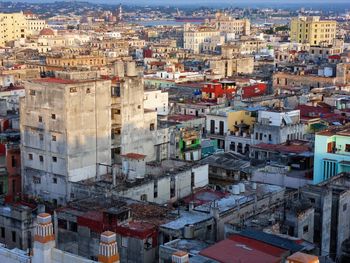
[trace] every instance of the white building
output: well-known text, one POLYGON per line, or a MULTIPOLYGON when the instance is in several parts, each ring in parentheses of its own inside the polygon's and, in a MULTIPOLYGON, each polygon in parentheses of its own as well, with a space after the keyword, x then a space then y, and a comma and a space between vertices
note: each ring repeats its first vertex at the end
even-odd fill
POLYGON ((147 109, 151 109, 156 111, 158 115, 168 115, 169 111, 168 92, 164 92, 160 90, 145 90, 144 95, 144 108, 147 109))
POLYGON ((184 34, 184 48, 188 50, 192 50, 195 54, 198 54, 203 51, 203 48, 204 42, 210 42, 213 38, 217 39, 220 35, 220 31, 217 30, 212 28, 207 27, 189 28, 188 25, 185 25, 184 34))
POLYGON ((21 102, 20 113, 21 138, 22 150, 21 154, 22 162, 22 173, 24 180, 24 191, 30 195, 38 196, 45 200, 49 200, 61 204, 65 203, 70 197, 69 182, 72 182, 94 177, 101 172, 98 168, 103 169, 98 164, 111 165, 111 156, 110 152, 111 142, 111 99, 110 92, 112 83, 108 80, 96 80, 97 72, 58 72, 56 78, 47 78, 25 82, 25 97, 21 102))

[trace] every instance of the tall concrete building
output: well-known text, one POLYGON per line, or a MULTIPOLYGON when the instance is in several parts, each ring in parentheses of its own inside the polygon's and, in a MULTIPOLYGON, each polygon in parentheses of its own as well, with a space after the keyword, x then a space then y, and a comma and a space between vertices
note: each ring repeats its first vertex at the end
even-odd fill
POLYGON ((145 96, 143 79, 136 74, 135 62, 129 62, 125 63, 120 61, 115 64, 116 68, 114 74, 118 76, 120 80, 112 85, 112 136, 112 156, 115 161, 120 161, 119 154, 133 153, 144 154, 147 161, 163 160, 168 157, 167 149, 168 143, 168 129, 157 129, 157 111, 153 109, 148 109, 144 107, 144 100, 145 96))
POLYGON ((0 13, 0 46, 4 46, 6 42, 13 40, 15 40, 26 37, 27 21, 24 16, 23 13, 0 13))
POLYGON ((315 16, 311 17, 301 17, 293 18, 291 22, 291 26, 290 35, 291 42, 306 43, 312 45, 319 45, 323 43, 332 44, 334 39, 336 36, 336 28, 337 24, 336 21, 326 20, 320 20, 320 17, 315 16))
POLYGON ((110 94, 111 86, 110 80, 100 80, 97 72, 57 72, 55 78, 48 78, 29 81, 25 83, 25 98, 21 101, 20 112, 20 120, 22 144, 22 174, 25 194, 31 195, 60 204, 64 203, 71 198, 69 183, 93 177, 102 173, 106 173, 104 165, 111 165, 110 149, 111 145, 111 98, 110 94))

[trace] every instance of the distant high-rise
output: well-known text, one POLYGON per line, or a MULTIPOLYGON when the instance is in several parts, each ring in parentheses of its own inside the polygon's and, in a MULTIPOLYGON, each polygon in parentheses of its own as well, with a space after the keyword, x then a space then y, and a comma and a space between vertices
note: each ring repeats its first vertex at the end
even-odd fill
POLYGON ((326 20, 320 20, 320 17, 314 16, 312 17, 301 17, 293 18, 291 22, 291 26, 290 37, 291 41, 294 42, 303 43, 313 45, 319 45, 323 43, 326 44, 332 44, 336 36, 336 28, 337 24, 336 21, 326 20))
POLYGON ((118 10, 118 21, 121 22, 123 18, 122 6, 120 3, 118 10))

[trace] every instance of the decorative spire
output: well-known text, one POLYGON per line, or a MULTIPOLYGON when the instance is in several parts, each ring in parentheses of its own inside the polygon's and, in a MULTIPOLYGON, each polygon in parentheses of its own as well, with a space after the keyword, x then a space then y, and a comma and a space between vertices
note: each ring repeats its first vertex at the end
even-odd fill
POLYGON ((99 251, 98 261, 104 263, 119 263, 120 261, 117 244, 116 239, 116 235, 115 233, 110 231, 106 231, 101 234, 100 246, 99 251))
POLYGON ((175 252, 172 256, 172 263, 189 263, 189 256, 187 252, 182 251, 179 251, 175 252))
POLYGON ((52 222, 51 215, 47 213, 42 213, 37 216, 37 228, 36 226, 35 232, 34 241, 42 243, 47 243, 51 241, 55 240, 54 235, 52 222))

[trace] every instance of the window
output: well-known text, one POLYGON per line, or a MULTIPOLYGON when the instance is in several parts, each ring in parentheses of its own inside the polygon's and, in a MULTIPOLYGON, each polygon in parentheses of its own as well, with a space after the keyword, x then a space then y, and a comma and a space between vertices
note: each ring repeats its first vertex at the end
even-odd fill
POLYGON ((191 188, 194 188, 195 186, 195 173, 193 172, 191 172, 191 188))
POLYGON ((53 162, 57 162, 57 157, 53 156, 52 159, 53 162))
POLYGON ((40 155, 39 158, 40 162, 43 162, 44 158, 43 160, 43 156, 40 155))
POLYGON ((43 136, 44 138, 43 134, 39 134, 39 137, 40 141, 43 141, 43 136))
POLYGON ((155 125, 156 124, 152 123, 150 125, 150 131, 153 131, 155 129, 155 125))
POLYGON ((140 196, 140 200, 143 201, 147 201, 147 194, 143 194, 140 196))
POLYGON ((122 247, 128 247, 128 238, 127 237, 123 237, 122 235, 122 243, 121 241, 122 245, 121 243, 122 247))
POLYGON ((37 95, 36 94, 35 90, 30 90, 29 94, 33 96, 37 95))
POLYGON ((170 184, 170 198, 176 197, 175 196, 175 191, 176 187, 175 182, 175 178, 173 177, 171 177, 170 184))
POLYGON ((63 219, 59 219, 59 217, 57 221, 58 221, 58 228, 63 229, 67 229, 67 221, 63 219))
POLYGON ((346 144, 345 146, 345 150, 346 152, 350 152, 350 144, 346 144))
POLYGON ((41 181, 40 177, 33 176, 33 183, 36 184, 40 184, 41 182, 41 181))
POLYGON ((269 141, 272 141, 272 136, 273 135, 269 134, 269 141))
POLYGON ((347 203, 343 204, 343 211, 346 211, 347 209, 347 203))
POLYGON ((57 139, 55 135, 52 135, 52 141, 56 141, 56 139, 57 139))
POLYGON ((5 238, 5 228, 3 227, 1 227, 0 231, 1 229, 1 238, 5 238))
POLYGON ((43 121, 43 120, 42 116, 38 116, 38 120, 41 124, 43 121))
POLYGON ((51 118, 54 119, 56 119, 56 115, 55 114, 51 114, 51 118))
POLYGON ((14 155, 12 155, 11 158, 11 165, 12 167, 16 167, 16 159, 14 155))
POLYGON ((315 198, 310 198, 310 202, 313 204, 315 204, 315 198))
POLYGON ((157 198, 158 196, 158 182, 156 179, 154 182, 154 198, 157 198))
POLYGON ((29 160, 33 160, 33 154, 28 154, 28 158, 29 160))
POLYGON ((308 233, 309 229, 307 224, 306 226, 303 227, 303 231, 304 235, 306 233, 308 233))
POLYGON ((87 94, 91 93, 91 89, 89 88, 87 88, 86 91, 87 94))
POLYGON ((78 227, 76 222, 69 222, 69 230, 73 232, 77 232, 77 229, 78 227))
POLYGON ((141 105, 138 105, 138 109, 141 109, 141 105))
POLYGON ((77 88, 75 87, 71 87, 70 89, 70 93, 74 93, 77 92, 77 88))
POLYGON ((16 232, 14 231, 12 231, 12 242, 14 242, 15 244, 16 240, 16 232))

